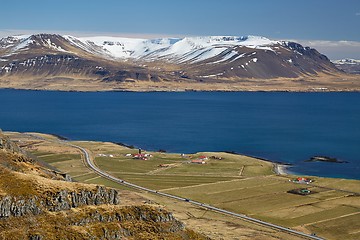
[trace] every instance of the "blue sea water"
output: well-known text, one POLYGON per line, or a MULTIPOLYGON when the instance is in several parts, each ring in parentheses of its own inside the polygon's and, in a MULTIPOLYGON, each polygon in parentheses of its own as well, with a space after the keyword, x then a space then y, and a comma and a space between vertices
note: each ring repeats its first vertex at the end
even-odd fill
POLYGON ((164 149, 170 152, 189 153, 200 151, 231 151, 292 164, 291 171, 300 174, 360 179, 360 93, 296 93, 274 92, 158 92, 143 93, 123 92, 92 92, 88 93, 78 92, 33 91, 2 89, 0 93, 1 104, 0 127, 4 130, 25 132, 31 131, 58 134, 73 140, 94 140, 120 142, 150 150, 164 149), (303 162, 315 155, 323 155, 337 158, 350 163, 303 162))

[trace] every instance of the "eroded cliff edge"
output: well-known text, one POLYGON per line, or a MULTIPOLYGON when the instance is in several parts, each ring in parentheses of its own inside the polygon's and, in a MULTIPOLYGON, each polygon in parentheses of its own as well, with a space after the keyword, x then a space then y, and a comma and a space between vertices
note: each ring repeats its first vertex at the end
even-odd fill
POLYGON ((121 205, 121 191, 96 185, 71 182, 67 176, 45 166, 41 163, 22 152, 19 147, 0 132, 0 239, 207 239, 206 237, 186 228, 183 223, 175 219, 171 213, 161 208, 149 205, 137 205, 127 206, 121 205))

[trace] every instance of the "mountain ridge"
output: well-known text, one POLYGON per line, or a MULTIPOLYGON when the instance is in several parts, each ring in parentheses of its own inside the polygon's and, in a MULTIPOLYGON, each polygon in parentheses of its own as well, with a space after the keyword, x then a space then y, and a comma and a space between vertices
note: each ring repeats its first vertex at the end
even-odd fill
MULTIPOLYGON (((175 84, 186 85, 205 83, 213 87, 217 84, 229 85, 240 84, 255 80, 290 79, 307 80, 321 76, 342 76, 346 74, 337 68, 325 55, 321 54, 315 49, 303 46, 295 42, 271 40, 265 37, 253 36, 212 36, 177 38, 142 39, 136 38, 96 37, 77 38, 69 35, 47 34, 14 36, 0 39, 0 87, 26 86, 30 89, 40 87, 44 88, 50 85, 72 84, 73 80, 79 80, 89 85, 99 85, 98 88, 127 89, 129 84, 138 85, 147 85, 151 84, 163 89, 164 85, 170 85, 171 90, 175 84)), ((268 87, 269 81, 260 84, 268 87)), ((76 90, 76 82, 70 90, 76 90)), ((307 88, 313 88, 313 82, 307 88)))

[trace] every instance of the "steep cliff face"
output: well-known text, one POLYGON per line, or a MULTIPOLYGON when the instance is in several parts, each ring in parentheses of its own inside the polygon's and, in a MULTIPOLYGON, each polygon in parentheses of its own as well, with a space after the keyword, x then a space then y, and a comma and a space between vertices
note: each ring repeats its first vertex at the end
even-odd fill
POLYGON ((185 228, 183 224, 174 218, 171 213, 157 207, 147 205, 133 206, 125 206, 121 205, 120 191, 100 186, 65 181, 51 170, 39 165, 37 161, 25 155, 17 145, 12 142, 5 136, 0 133, 0 239, 30 239, 34 240, 51 239, 207 239, 206 237, 185 228))
POLYGON ((94 190, 90 190, 82 189, 77 192, 70 192, 66 190, 62 190, 57 192, 46 191, 44 195, 38 196, 32 196, 28 197, 24 196, 12 196, 6 195, 0 198, 0 218, 15 216, 15 217, 29 215, 36 215, 48 211, 60 211, 67 210, 81 206, 88 205, 115 204, 119 204, 119 193, 113 189, 109 189, 99 186, 94 190))

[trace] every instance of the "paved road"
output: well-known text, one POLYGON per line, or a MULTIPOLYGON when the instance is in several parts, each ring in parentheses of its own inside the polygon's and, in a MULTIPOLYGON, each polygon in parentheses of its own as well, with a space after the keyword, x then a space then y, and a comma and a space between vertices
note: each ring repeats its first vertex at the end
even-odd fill
POLYGON ((96 166, 93 161, 88 151, 84 148, 80 146, 61 140, 53 140, 45 139, 39 136, 31 135, 33 137, 47 141, 50 141, 73 147, 78 149, 84 154, 85 158, 85 162, 89 168, 90 168, 99 175, 116 183, 155 194, 184 202, 188 202, 194 205, 205 208, 210 210, 228 215, 239 218, 265 226, 295 235, 309 239, 323 240, 323 238, 307 234, 284 227, 263 221, 241 214, 236 213, 222 209, 203 203, 189 199, 169 194, 161 192, 140 186, 126 181, 115 177, 103 171, 96 166))
POLYGON ((218 212, 236 217, 243 219, 263 225, 269 227, 274 228, 286 232, 299 236, 304 237, 310 239, 322 240, 323 238, 307 234, 277 225, 259 220, 245 215, 232 212, 222 209, 203 203, 199 202, 189 199, 161 192, 140 186, 117 178, 103 171, 96 166, 92 160, 88 151, 84 148, 73 144, 67 143, 67 145, 74 147, 82 151, 85 157, 86 164, 94 171, 101 176, 105 178, 120 184, 137 189, 145 191, 162 196, 163 196, 181 201, 189 202, 190 203, 213 211, 218 212))

